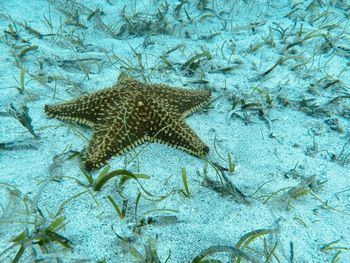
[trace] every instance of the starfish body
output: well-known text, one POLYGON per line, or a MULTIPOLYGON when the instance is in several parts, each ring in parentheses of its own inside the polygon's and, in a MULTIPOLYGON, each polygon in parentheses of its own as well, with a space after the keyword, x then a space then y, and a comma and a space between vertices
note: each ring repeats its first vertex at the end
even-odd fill
POLYGON ((125 73, 121 73, 116 84, 109 88, 57 105, 45 105, 45 111, 47 115, 64 121, 70 121, 89 126, 93 129, 93 135, 85 152, 84 165, 88 170, 98 168, 106 163, 112 156, 122 154, 146 141, 162 143, 185 151, 196 156, 203 156, 208 153, 209 149, 185 122, 185 117, 198 110, 208 103, 211 95, 209 91, 198 91, 187 89, 172 88, 161 84, 145 84, 129 77, 125 73))

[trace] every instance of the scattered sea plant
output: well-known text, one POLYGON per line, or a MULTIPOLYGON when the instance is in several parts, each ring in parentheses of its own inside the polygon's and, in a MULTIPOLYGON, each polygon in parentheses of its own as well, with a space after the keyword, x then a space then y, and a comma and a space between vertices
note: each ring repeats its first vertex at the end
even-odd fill
POLYGON ((214 254, 219 253, 228 253, 230 258, 229 262, 234 263, 240 263, 244 259, 250 262, 268 262, 274 257, 279 261, 274 252, 277 245, 277 240, 274 244, 272 248, 268 248, 266 239, 263 239, 264 245, 264 252, 260 252, 257 257, 255 254, 258 252, 256 249, 252 250, 249 249, 249 245, 254 241, 259 238, 266 235, 274 235, 280 232, 276 229, 258 229, 250 232, 242 236, 234 246, 225 246, 221 245, 213 246, 200 252, 192 261, 192 263, 198 263, 211 262, 220 263, 227 262, 220 259, 202 260, 206 257, 213 257, 214 254), (263 261, 261 258, 262 254, 265 257, 263 261))
POLYGON ((339 240, 333 241, 324 245, 321 246, 320 251, 323 252, 327 253, 328 252, 335 252, 334 256, 332 258, 331 262, 334 263, 340 262, 340 257, 342 252, 346 251, 350 251, 350 246, 342 245, 338 245, 338 244, 341 240, 340 238, 339 240))
POLYGON ((155 263, 159 263, 164 262, 164 263, 168 262, 171 256, 171 252, 170 251, 167 257, 164 261, 160 261, 157 251, 155 243, 155 239, 149 238, 147 244, 144 245, 144 253, 143 253, 138 250, 128 242, 122 241, 122 245, 126 248, 132 257, 134 258, 135 262, 142 263, 151 263, 149 262, 155 263))
POLYGON ((10 108, 9 108, 8 112, 21 123, 21 125, 27 129, 34 137, 35 138, 39 138, 39 137, 35 132, 33 127, 31 123, 32 121, 31 117, 29 115, 28 111, 28 107, 25 105, 21 105, 21 107, 22 108, 18 109, 12 104, 10 104, 10 108))
POLYGON ((30 199, 27 195, 22 193, 15 187, 5 183, 0 183, 0 186, 5 188, 9 194, 9 201, 7 205, 7 210, 0 217, 0 224, 4 225, 9 224, 21 224, 25 226, 25 229, 8 241, 12 244, 4 250, 0 252, 0 257, 1 261, 6 262, 12 257, 11 262, 21 262, 23 257, 34 257, 38 259, 43 255, 53 253, 51 252, 57 248, 54 248, 53 244, 57 244, 68 249, 72 248, 72 243, 65 237, 58 233, 67 223, 65 217, 62 215, 57 214, 51 219, 46 218, 40 209, 37 205, 35 200, 30 199), (19 207, 19 204, 23 204, 24 207, 19 207), (20 216, 24 218, 16 219, 20 216))
POLYGON ((185 197, 190 198, 191 194, 189 188, 187 178, 187 174, 186 169, 184 166, 181 170, 182 179, 184 187, 184 189, 180 189, 180 191, 185 197))
POLYGON ((129 179, 135 179, 140 185, 143 188, 140 183, 138 179, 140 178, 143 179, 149 179, 149 177, 141 174, 134 174, 131 172, 126 170, 120 169, 109 171, 110 167, 111 166, 107 166, 103 169, 102 169, 98 177, 94 183, 93 184, 93 190, 95 191, 99 191, 105 183, 114 177, 119 176, 127 176, 123 178, 124 182, 129 179))
POLYGON ((112 196, 110 195, 107 196, 107 197, 110 202, 115 210, 117 214, 120 219, 124 219, 127 209, 128 205, 128 200, 126 199, 123 200, 122 206, 121 210, 119 207, 116 203, 112 196))
MULTIPOLYGON (((65 219, 62 215, 54 220, 47 226, 43 228, 39 227, 36 228, 31 232, 27 229, 22 232, 9 241, 14 244, 12 245, 0 253, 0 258, 7 253, 17 247, 19 247, 12 261, 13 262, 19 262, 20 258, 24 255, 25 251, 32 247, 36 244, 45 254, 49 251, 47 246, 53 243, 57 243, 65 248, 71 249, 71 243, 68 239, 61 235, 56 232, 65 225, 65 219)), ((40 257, 40 255, 37 256, 40 257)))

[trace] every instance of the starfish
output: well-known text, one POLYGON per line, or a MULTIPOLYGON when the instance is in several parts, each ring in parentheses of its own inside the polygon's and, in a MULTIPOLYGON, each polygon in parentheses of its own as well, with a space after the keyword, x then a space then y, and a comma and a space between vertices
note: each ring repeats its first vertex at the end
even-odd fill
POLYGON ((111 87, 78 98, 58 105, 45 105, 45 111, 48 116, 61 120, 73 122, 91 127, 93 131, 92 137, 84 153, 83 164, 87 170, 95 169, 104 165, 112 156, 120 155, 137 146, 147 141, 152 142, 162 143, 187 152, 198 157, 205 156, 210 150, 184 121, 187 116, 198 110, 208 103, 211 95, 210 91, 199 91, 188 89, 174 88, 161 84, 148 84, 140 82, 121 72, 116 84, 111 87))

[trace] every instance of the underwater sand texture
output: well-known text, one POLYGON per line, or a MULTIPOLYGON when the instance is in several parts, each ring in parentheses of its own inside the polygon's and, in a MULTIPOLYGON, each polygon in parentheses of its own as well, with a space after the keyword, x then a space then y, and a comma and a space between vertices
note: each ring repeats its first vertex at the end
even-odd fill
POLYGON ((20 0, 0 2, 0 262, 199 262, 215 258, 219 262, 349 262, 350 258, 350 74, 350 4, 346 1, 170 1, 127 1, 20 0), (185 119, 188 125, 209 148, 207 158, 198 158, 178 149, 155 143, 144 143, 122 155, 111 158, 106 166, 89 173, 81 169, 81 157, 92 134, 89 128, 50 118, 44 113, 44 105, 58 104, 112 86, 122 71, 142 82, 163 84, 175 87, 211 92, 212 103, 185 119))

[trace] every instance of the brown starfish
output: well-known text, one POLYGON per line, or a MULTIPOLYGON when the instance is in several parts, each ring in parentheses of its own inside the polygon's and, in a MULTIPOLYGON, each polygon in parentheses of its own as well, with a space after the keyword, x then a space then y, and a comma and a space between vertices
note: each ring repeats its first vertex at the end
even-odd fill
POLYGON ((114 155, 118 155, 146 141, 163 143, 185 151, 196 156, 203 156, 208 153, 209 149, 184 121, 185 117, 198 110, 210 101, 210 91, 198 91, 187 89, 172 88, 161 84, 145 84, 129 77, 125 73, 121 73, 116 84, 111 87, 76 99, 68 102, 56 105, 45 105, 45 111, 48 116, 67 121, 71 121, 89 126, 93 129, 93 135, 84 156, 84 166, 89 170, 102 166, 114 155))

